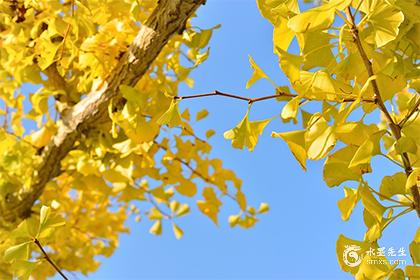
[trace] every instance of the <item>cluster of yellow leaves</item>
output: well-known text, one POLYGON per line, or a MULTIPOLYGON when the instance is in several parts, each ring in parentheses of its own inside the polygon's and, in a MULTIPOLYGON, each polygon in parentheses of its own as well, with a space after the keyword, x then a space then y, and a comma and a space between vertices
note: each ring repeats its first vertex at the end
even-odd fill
MULTIPOLYGON (((301 11, 297 0, 257 0, 260 13, 273 24, 273 48, 279 59, 279 66, 290 82, 291 88, 277 86, 251 57, 250 62, 253 73, 246 86, 248 88, 260 79, 268 80, 279 94, 278 101, 288 100, 279 115, 284 122, 302 122, 303 129, 285 132, 272 132, 272 137, 283 139, 303 169, 307 169, 307 160, 326 159, 323 173, 325 182, 331 187, 345 184, 356 185, 356 188, 344 186, 345 197, 337 203, 344 221, 348 220, 355 206, 361 201, 363 207, 364 219, 367 229, 363 241, 350 240, 341 236, 337 244, 337 256, 343 270, 352 273, 358 279, 373 279, 414 277, 420 274, 419 260, 418 233, 410 248, 413 266, 407 266, 405 271, 389 265, 367 265, 367 256, 359 267, 350 268, 343 263, 342 255, 345 245, 358 245, 363 248, 376 247, 384 229, 397 218, 413 210, 412 206, 413 196, 409 189, 417 183, 420 172, 420 144, 418 140, 420 120, 418 107, 420 96, 418 60, 420 49, 419 33, 420 23, 420 8, 415 1, 396 0, 392 1, 378 0, 332 0, 301 11), (372 158, 379 155, 388 158, 392 164, 404 167, 401 155, 406 152, 414 171, 408 176, 401 172, 385 177, 378 189, 369 186, 363 175, 373 171, 372 158), (396 140, 384 117, 376 121, 378 110, 372 85, 374 79, 378 85, 381 96, 395 123, 401 126, 401 138, 396 140), (361 44, 372 64, 374 76, 369 76, 350 29, 347 11, 348 6, 355 17, 361 44), (310 106, 311 101, 318 101, 321 106, 310 106), (400 212, 394 211, 398 209, 405 209, 400 212)), ((225 138, 232 140, 232 146, 241 149, 246 147, 252 152, 265 126, 274 118, 261 121, 248 121, 249 109, 243 120, 234 128, 225 133, 225 138)))
MULTIPOLYGON (((177 239, 183 235, 177 219, 189 213, 191 197, 203 196, 197 202, 197 208, 218 225, 219 210, 225 197, 231 199, 239 205, 238 220, 243 227, 251 227, 257 220, 256 216, 269 210, 267 205, 262 205, 258 212, 246 204, 246 199, 241 190, 241 182, 232 171, 224 168, 221 161, 208 157, 212 146, 195 134, 191 125, 190 113, 186 110, 181 113, 174 99, 180 82, 193 87, 193 81, 188 75, 209 56, 208 43, 215 28, 202 29, 188 25, 186 30, 169 41, 148 72, 134 87, 122 86, 118 89, 126 101, 122 110, 115 110, 113 103, 109 107, 110 123, 99 123, 96 128, 85 132, 74 148, 61 163, 62 173, 46 186, 40 200, 33 209, 34 214, 21 225, 15 234, 0 230, 0 279, 15 277, 43 279, 55 273, 30 239, 38 238, 48 246, 49 255, 60 268, 67 271, 78 271, 86 274, 97 269, 100 264, 95 258, 100 255, 110 256, 117 247, 119 234, 129 232, 123 223, 132 215, 138 222, 145 217, 154 222, 149 232, 159 235, 166 220, 170 223, 177 239), (39 215, 42 221, 46 210, 38 205, 48 205, 66 224, 55 228, 46 239, 40 230, 36 234, 32 226, 39 215), (25 226, 29 232, 22 233, 25 226)), ((17 8, 10 1, 0 0, 0 119, 5 130, 0 130, 0 203, 6 203, 18 196, 30 185, 42 150, 51 140, 57 129, 62 112, 85 97, 92 88, 100 89, 132 42, 139 29, 156 5, 157 0, 113 0, 17 1, 17 8), (39 89, 28 94, 28 85, 39 89)), ((197 112, 196 121, 206 118, 208 111, 197 112)), ((205 137, 210 138, 215 132, 209 129, 205 137)))

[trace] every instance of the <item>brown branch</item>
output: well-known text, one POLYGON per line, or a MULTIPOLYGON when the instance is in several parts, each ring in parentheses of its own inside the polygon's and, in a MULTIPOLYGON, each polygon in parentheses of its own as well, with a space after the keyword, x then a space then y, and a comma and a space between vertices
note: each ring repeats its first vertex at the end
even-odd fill
POLYGON ((44 257, 53 267, 62 277, 63 279, 68 280, 68 279, 61 270, 52 260, 46 252, 39 241, 35 238, 33 241, 38 247, 41 251, 44 256, 44 257))
POLYGON ((8 123, 9 107, 6 103, 5 105, 5 109, 4 118, 3 124, 2 126, 5 131, 7 131, 9 126, 8 123))
MULTIPOLYGON (((283 97, 288 97, 292 98, 300 96, 299 95, 287 93, 288 92, 277 91, 277 93, 272 95, 265 96, 254 98, 247 97, 229 93, 222 92, 217 90, 214 91, 214 92, 184 96, 175 96, 174 99, 176 100, 189 99, 205 97, 212 96, 222 96, 231 98, 241 100, 247 101, 250 104, 261 101, 278 98, 283 97)), ((340 101, 343 102, 353 102, 357 100, 357 98, 344 98, 340 101)), ((371 99, 361 99, 361 101, 369 103, 375 103, 375 100, 371 99)), ((311 98, 306 97, 302 97, 303 99, 312 100, 316 100, 311 98)))
MULTIPOLYGON (((372 63, 368 57, 363 47, 355 21, 354 17, 352 14, 351 9, 349 6, 346 10, 347 19, 350 23, 349 27, 355 44, 362 59, 366 69, 369 77, 373 77, 374 73, 372 63)), ((378 85, 375 79, 370 80, 374 93, 376 103, 381 111, 384 115, 395 139, 397 140, 401 138, 401 128, 394 120, 385 106, 380 93, 378 85)), ((420 219, 420 195, 419 190, 416 183, 410 189, 413 196, 413 203, 412 208, 416 210, 418 216, 420 219)), ((401 156, 407 178, 412 172, 412 167, 407 153, 403 152, 401 156)))
POLYGON ((19 200, 8 203, 0 203, 0 228, 14 228, 19 221, 29 216, 33 205, 43 193, 46 184, 61 173, 61 160, 73 149, 76 142, 81 138, 83 133, 98 125, 98 123, 109 122, 108 109, 111 99, 116 107, 125 103, 119 91, 120 85, 134 86, 147 71, 162 49, 173 35, 182 33, 188 20, 206 0, 160 0, 148 19, 141 27, 136 37, 126 53, 120 59, 119 63, 106 80, 96 87, 92 88, 91 92, 82 100, 66 112, 59 126, 56 134, 42 152, 42 161, 36 169, 33 178, 33 184, 19 196, 19 200))

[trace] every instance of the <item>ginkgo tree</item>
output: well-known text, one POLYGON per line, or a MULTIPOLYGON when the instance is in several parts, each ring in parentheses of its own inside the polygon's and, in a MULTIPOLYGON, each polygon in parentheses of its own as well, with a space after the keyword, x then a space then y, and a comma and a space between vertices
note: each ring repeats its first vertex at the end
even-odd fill
MULTIPOLYGON (((261 79, 267 79, 273 86, 276 94, 248 100, 250 105, 260 100, 273 99, 286 102, 281 111, 280 118, 285 122, 301 123, 303 128, 293 131, 271 133, 273 137, 284 140, 302 168, 306 170, 306 161, 325 159, 323 177, 329 187, 343 186, 344 198, 337 202, 344 221, 348 220, 355 206, 361 202, 363 209, 363 219, 367 229, 363 238, 356 240, 340 235, 337 241, 337 259, 342 269, 358 279, 420 279, 420 228, 408 246, 412 263, 402 268, 386 259, 387 254, 369 254, 369 250, 381 249, 380 238, 389 225, 403 215, 413 212, 413 225, 420 216, 419 178, 420 174, 420 116, 420 71, 419 67, 420 39, 420 6, 418 1, 400 0, 365 0, 325 1, 301 12, 298 1, 282 1, 256 0, 261 13, 273 26, 273 50, 278 55, 280 69, 288 78, 290 85, 278 86, 250 57, 250 63, 254 72, 246 87, 261 79), (364 175, 373 171, 372 158, 376 156, 382 156, 389 160, 389 164, 398 166, 402 171, 384 177, 379 186, 371 185, 364 175), (317 102, 320 106, 309 106, 317 102)), ((225 133, 225 137, 232 140, 233 147, 253 149, 266 124, 275 118, 259 121, 249 121, 248 116, 251 105, 243 120, 233 129, 225 133)))
MULTIPOLYGON (((222 161, 209 156, 211 149, 205 138, 195 134, 190 124, 207 116, 207 111, 202 111, 193 119, 187 109, 180 114, 175 100, 179 83, 194 84, 188 74, 208 57, 209 50, 207 46, 214 29, 203 29, 191 26, 189 20, 204 0, 89 1, 85 0, 55 1, 17 1, 1 0, 0 5, 0 120, 3 124, 0 133, 0 278, 44 279, 57 273, 66 278, 66 272, 79 272, 87 274, 98 269, 97 255, 110 256, 118 245, 119 234, 129 231, 124 224, 127 219, 148 219, 154 222, 150 230, 151 234, 161 235, 164 224, 168 224, 178 239, 184 234, 177 221, 190 212, 191 197, 197 197, 197 208, 215 223, 219 223, 219 211, 223 201, 230 200, 238 205, 235 222, 246 229, 256 223, 258 215, 267 211, 269 206, 263 204, 258 208, 249 207, 241 188, 242 182, 232 171, 224 168, 222 161)), ((206 137, 211 137, 213 133, 210 129, 206 137)))
POLYGON ((0 264, 0 278, 44 279, 57 273, 66 279, 66 271, 90 273, 100 265, 95 256, 110 256, 118 245, 118 235, 129 230, 124 224, 128 218, 153 220, 150 233, 160 235, 166 222, 178 239, 184 234, 176 221, 190 212, 189 198, 198 197, 196 208, 218 225, 220 208, 226 199, 238 204, 238 212, 227 218, 231 226, 252 227, 258 220, 258 215, 268 212, 268 205, 264 203, 255 208, 249 205, 241 189, 242 181, 218 159, 210 158, 211 146, 206 142, 215 132, 209 128, 205 136, 197 135, 191 125, 207 116, 207 110, 200 111, 193 120, 188 110, 180 112, 179 103, 191 98, 214 96, 239 99, 248 102, 247 113, 236 127, 225 132, 224 137, 232 141, 233 147, 252 151, 267 124, 274 119, 303 124, 300 130, 285 132, 272 132, 272 136, 284 140, 304 171, 308 160, 324 160, 324 180, 329 187, 344 185, 344 198, 337 203, 344 220, 348 220, 355 206, 361 202, 367 229, 363 240, 354 240, 341 235, 337 241, 337 259, 343 270, 351 273, 358 279, 399 279, 420 277, 420 230, 409 247, 413 263, 403 270, 386 262, 384 257, 375 257, 382 262, 373 265, 365 251, 369 248, 379 248, 383 231, 398 217, 415 211, 420 217, 420 198, 418 186, 420 147, 417 137, 420 133, 418 59, 420 47, 420 8, 415 0, 336 0, 317 3, 303 10, 297 0, 257 0, 262 15, 273 24, 273 49, 278 56, 281 70, 288 78, 290 85, 278 85, 249 57, 254 72, 245 87, 249 87, 262 78, 273 84, 273 94, 254 98, 219 91, 187 96, 177 93, 179 83, 194 84, 188 74, 209 57, 208 43, 214 30, 192 26, 189 21, 205 0, 108 0, 22 1, 0 0, 0 116, 2 123, 0 134, 0 250, 3 254, 0 264), (372 186, 363 175, 374 171, 371 161, 374 156, 382 156, 401 168, 401 172, 384 177, 380 186, 372 186), (256 102, 270 99, 281 104, 282 109, 267 120, 250 120, 249 113, 256 102), (358 266, 348 266, 342 256, 349 246, 359 246, 352 256, 360 258, 358 266), (318 112, 306 104, 315 102, 320 104, 318 112), (25 86, 30 84, 38 90, 29 93, 25 86))

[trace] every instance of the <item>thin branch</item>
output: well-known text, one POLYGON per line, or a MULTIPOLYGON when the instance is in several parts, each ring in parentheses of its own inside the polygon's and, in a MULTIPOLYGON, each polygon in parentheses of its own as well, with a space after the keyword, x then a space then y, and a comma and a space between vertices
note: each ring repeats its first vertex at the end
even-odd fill
POLYGON ((398 124, 398 126, 402 128, 404 125, 411 117, 415 112, 419 110, 420 104, 420 96, 417 101, 413 107, 407 114, 398 124))
MULTIPOLYGON (((351 8, 347 7, 346 11, 347 19, 350 22, 349 27, 355 44, 361 57, 367 71, 369 78, 373 77, 375 75, 373 70, 372 63, 368 57, 363 47, 355 21, 353 14, 352 16, 351 8)), ((381 111, 384 115, 393 134, 395 139, 397 140, 401 138, 401 128, 394 120, 385 106, 380 93, 378 85, 375 79, 371 79, 370 83, 371 83, 374 93, 376 103, 381 111)), ((419 190, 416 183, 410 189, 414 199, 413 203, 412 208, 416 210, 418 216, 420 219, 420 195, 419 190)), ((412 172, 412 167, 407 153, 403 152, 401 156, 407 178, 412 172)))
POLYGON ((68 279, 60 269, 52 260, 48 255, 38 240, 35 238, 33 241, 38 247, 41 251, 44 256, 44 257, 53 267, 62 277, 63 279, 68 280, 68 279))
MULTIPOLYGON (((287 93, 288 92, 277 91, 277 93, 272 95, 265 96, 254 98, 247 97, 234 94, 230 93, 220 92, 222 91, 215 90, 214 92, 184 96, 175 96, 174 98, 175 100, 190 99, 205 97, 212 96, 222 96, 231 98, 241 100, 247 101, 250 104, 261 101, 278 98, 283 97, 288 97, 292 98, 300 96, 299 95, 287 93)), ((357 100, 357 98, 344 98, 340 101, 343 102, 353 102, 357 100)), ((361 101, 369 103, 375 103, 375 100, 371 99, 361 99, 361 101)), ((302 97, 303 99, 312 100, 316 100, 306 97, 302 97)))
MULTIPOLYGON (((183 165, 191 171, 191 173, 195 174, 196 175, 204 181, 211 184, 214 182, 209 178, 205 176, 193 168, 189 163, 182 159, 177 157, 173 157, 173 160, 177 161, 183 165)), ((154 144, 159 148, 165 151, 169 150, 167 148, 156 141, 154 141, 154 144)))
POLYGON ((4 117, 3 128, 6 132, 8 128, 8 119, 9 111, 9 107, 6 103, 5 108, 5 112, 4 117))
POLYGON ((410 204, 406 204, 402 202, 391 198, 377 191, 371 187, 369 185, 369 189, 374 193, 380 197, 384 199, 388 200, 392 202, 394 202, 402 206, 409 207, 412 205, 410 204))
POLYGON ((148 191, 145 191, 147 195, 146 197, 147 201, 149 201, 164 217, 169 220, 173 220, 173 216, 168 213, 160 208, 159 204, 157 202, 154 198, 152 194, 147 190, 148 191))

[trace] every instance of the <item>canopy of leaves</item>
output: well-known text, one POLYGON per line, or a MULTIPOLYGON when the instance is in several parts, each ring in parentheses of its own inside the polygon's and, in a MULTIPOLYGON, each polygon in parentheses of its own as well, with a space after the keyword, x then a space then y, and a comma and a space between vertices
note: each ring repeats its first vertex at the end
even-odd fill
POLYGON ((251 58, 250 63, 254 72, 245 87, 251 87, 258 79, 266 79, 272 84, 280 102, 287 101, 279 112, 260 126, 251 124, 261 122, 248 120, 249 110, 238 126, 225 134, 225 138, 232 140, 232 147, 253 149, 268 122, 275 120, 279 117, 283 122, 301 123, 302 127, 294 131, 272 132, 272 137, 279 138, 285 142, 301 167, 306 170, 308 166, 307 161, 325 159, 323 177, 329 187, 344 186, 344 198, 338 201, 342 219, 348 221, 357 204, 362 204, 367 229, 362 241, 352 240, 340 235, 337 244, 337 257, 342 269, 354 275, 355 279, 402 279, 406 277, 419 277, 417 236, 410 247, 413 266, 407 266, 405 271, 389 264, 372 265, 365 253, 369 247, 377 248, 384 230, 397 218, 415 210, 420 218, 419 173, 420 168, 419 137, 420 133, 419 56, 420 7, 417 1, 411 0, 346 0, 316 1, 319 5, 312 4, 299 5, 298 0, 257 0, 260 12, 273 26, 273 51, 278 55, 280 68, 290 82, 290 89, 275 84, 251 58), (404 171, 384 177, 381 186, 371 186, 364 175, 373 172, 372 159, 380 155, 399 167, 404 171), (358 266, 350 267, 343 262, 343 251, 353 245, 359 247, 363 262, 358 266))
MULTIPOLYGON (((193 197, 198 197, 195 207, 215 223, 219 223, 219 210, 226 197, 238 204, 238 220, 243 227, 251 227, 257 220, 258 211, 251 211, 241 190, 241 182, 232 171, 224 167, 221 160, 209 157, 211 146, 194 132, 188 110, 180 112, 174 98, 177 94, 178 85, 182 83, 192 86, 194 81, 188 77, 191 71, 205 61, 209 53, 208 43, 215 28, 203 29, 191 26, 188 21, 184 32, 170 38, 149 69, 134 86, 120 85, 117 92, 124 100, 123 104, 110 104, 106 121, 97 122, 93 129, 85 130, 62 161, 59 175, 48 183, 31 211, 31 215, 16 228, 0 229, 0 279, 8 279, 12 277, 43 279, 56 273, 34 242, 35 239, 48 246, 48 255, 63 270, 87 274, 98 269, 97 256, 110 256, 118 245, 119 234, 130 231, 124 224, 128 218, 137 220, 148 219, 154 222, 149 232, 160 235, 165 224, 170 224, 176 237, 181 239, 183 232, 177 223, 179 219, 189 213, 193 197), (54 220, 49 219, 50 212, 54 212, 54 220)), ((70 108, 85 101, 89 92, 103 93, 107 86, 107 78, 115 73, 119 60, 132 50, 131 45, 159 2, 161 6, 171 1, 137 0, 116 1, 112 0, 18 1, 0 0, 0 120, 2 124, 0 131, 0 206, 4 209, 15 200, 19 200, 35 182, 45 146, 52 141, 70 108), (38 90, 28 92, 27 87, 38 90)), ((197 121, 206 117, 207 111, 197 113, 197 121)), ((175 1, 193 5, 198 5, 201 1, 175 1)), ((260 213, 267 212, 268 206, 262 206, 260 213)), ((0 224, 4 225, 3 216, 0 212, 0 224)))

